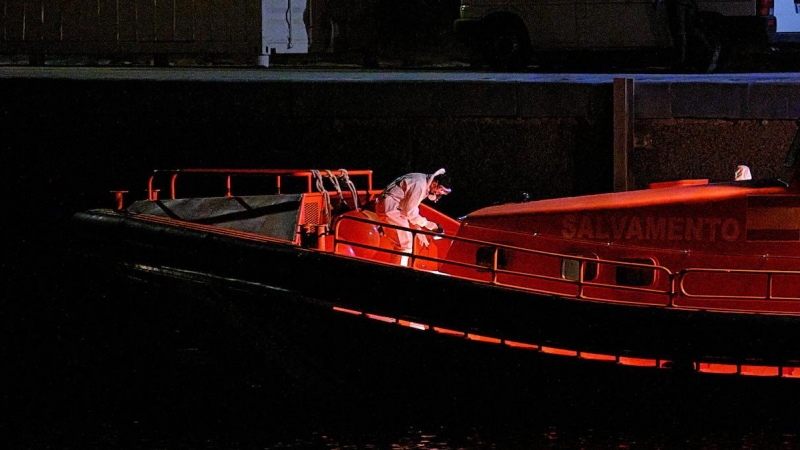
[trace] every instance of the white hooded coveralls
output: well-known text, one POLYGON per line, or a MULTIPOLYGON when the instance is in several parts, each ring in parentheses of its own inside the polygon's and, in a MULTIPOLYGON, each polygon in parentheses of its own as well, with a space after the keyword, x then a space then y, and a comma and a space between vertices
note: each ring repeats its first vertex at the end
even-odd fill
MULTIPOLYGON (((428 224, 428 220, 419 214, 419 205, 429 195, 430 185, 435 177, 443 173, 445 169, 440 169, 433 174, 428 175, 421 173, 409 173, 397 179, 387 187, 376 205, 376 211, 381 221, 391 224, 408 228, 412 225, 423 227, 428 224)), ((392 243, 395 250, 407 253, 412 253, 413 237, 411 232, 384 226, 384 231, 392 243)))

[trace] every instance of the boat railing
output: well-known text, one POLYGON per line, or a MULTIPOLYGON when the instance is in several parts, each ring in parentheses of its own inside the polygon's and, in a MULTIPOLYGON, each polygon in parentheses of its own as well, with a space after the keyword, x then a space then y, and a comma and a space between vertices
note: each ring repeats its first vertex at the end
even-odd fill
POLYGON ((178 177, 183 174, 216 175, 221 175, 225 177, 227 197, 233 197, 233 189, 232 176, 251 176, 274 177, 275 187, 275 193, 282 193, 283 184, 286 178, 294 178, 305 179, 305 187, 306 193, 314 192, 315 187, 320 188, 315 181, 321 175, 328 177, 348 178, 352 176, 366 177, 366 193, 373 192, 373 170, 347 170, 343 169, 333 170, 278 169, 251 169, 229 168, 185 168, 183 169, 162 169, 154 170, 148 180, 147 194, 149 200, 158 200, 159 189, 155 185, 156 179, 162 175, 169 177, 169 199, 177 199, 177 185, 178 177))
POLYGON ((772 270, 723 269, 703 268, 686 268, 679 273, 677 286, 680 297, 688 299, 721 299, 771 301, 800 301, 797 294, 800 283, 800 271, 772 270), (729 284, 746 279, 748 289, 740 295, 727 294, 723 295, 704 292, 699 288, 689 285, 694 281, 694 286, 704 286, 712 283, 716 286, 729 284))
POLYGON ((381 253, 410 257, 410 267, 417 268, 416 261, 421 260, 434 262, 440 265, 450 265, 474 270, 478 273, 490 273, 488 279, 466 276, 455 276, 489 284, 535 292, 550 295, 571 295, 580 299, 637 304, 641 302, 620 300, 619 296, 599 296, 603 292, 610 293, 624 291, 642 293, 661 298, 656 304, 663 306, 671 305, 674 293, 673 282, 673 275, 667 267, 626 261, 616 261, 550 252, 464 237, 439 234, 428 230, 407 228, 356 216, 339 216, 333 226, 334 252, 338 252, 340 245, 348 245, 381 253), (487 265, 434 256, 421 255, 415 246, 410 254, 361 242, 343 239, 339 234, 339 228, 347 221, 352 221, 411 232, 415 242, 417 234, 422 234, 433 240, 449 240, 450 244, 457 242, 493 249, 491 263, 487 265), (579 276, 574 279, 540 273, 510 270, 502 268, 500 262, 500 250, 548 258, 574 260, 580 262, 579 276), (657 284, 657 286, 667 286, 661 288, 649 286, 628 286, 587 280, 585 275, 589 264, 609 265, 646 270, 662 274, 666 282, 657 284), (501 276, 505 276, 512 280, 542 280, 552 284, 571 287, 571 289, 547 289, 539 287, 532 287, 530 283, 501 281, 501 276))
POLYGON ((747 311, 791 311, 792 307, 785 304, 800 302, 800 271, 693 268, 673 272, 665 266, 628 261, 608 260, 595 257, 551 252, 457 236, 443 235, 430 231, 397 226, 358 216, 339 216, 333 228, 334 252, 342 244, 382 253, 409 257, 411 269, 422 270, 415 262, 420 260, 433 262, 439 266, 447 265, 473 270, 477 273, 489 273, 487 277, 455 275, 447 271, 447 275, 489 284, 551 295, 565 296, 579 299, 608 302, 684 308, 747 311), (423 233, 430 240, 448 240, 451 246, 456 242, 492 249, 491 258, 484 263, 457 260, 453 258, 424 255, 415 247, 410 255, 387 248, 341 238, 338 229, 346 220, 409 231, 415 236, 423 233), (576 261, 579 265, 576 277, 555 276, 531 271, 505 270, 500 262, 502 252, 516 252, 541 258, 576 261), (595 271, 602 266, 648 271, 653 274, 653 283, 646 286, 636 286, 589 280, 587 274, 593 265, 595 271), (640 294, 626 297, 623 292, 640 294), (524 280, 538 280, 544 283, 534 283, 524 280), (714 290, 707 293, 700 286, 714 290))

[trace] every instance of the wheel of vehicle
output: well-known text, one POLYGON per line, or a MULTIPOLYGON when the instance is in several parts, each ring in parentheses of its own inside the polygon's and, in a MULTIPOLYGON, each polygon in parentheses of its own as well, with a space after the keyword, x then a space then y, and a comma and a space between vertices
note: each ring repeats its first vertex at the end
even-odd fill
POLYGON ((491 68, 503 70, 518 70, 527 66, 531 59, 530 42, 526 31, 521 25, 510 24, 506 22, 492 22, 486 29, 485 36, 484 59, 491 68))
POLYGON ((700 73, 711 73, 717 70, 721 62, 721 57, 723 50, 721 33, 713 21, 709 21, 701 19, 699 25, 692 35, 689 43, 688 54, 688 61, 691 67, 692 71, 700 73))

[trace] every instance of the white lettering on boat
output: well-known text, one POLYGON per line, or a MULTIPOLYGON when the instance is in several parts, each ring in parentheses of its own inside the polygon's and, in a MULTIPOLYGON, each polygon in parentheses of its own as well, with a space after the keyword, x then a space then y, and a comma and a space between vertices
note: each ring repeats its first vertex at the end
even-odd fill
POLYGON ((722 240, 730 242, 738 240, 741 230, 740 222, 734 218, 695 217, 615 216, 600 215, 596 216, 584 215, 568 215, 563 218, 561 235, 565 238, 574 239, 633 240, 690 241, 713 241, 722 240))

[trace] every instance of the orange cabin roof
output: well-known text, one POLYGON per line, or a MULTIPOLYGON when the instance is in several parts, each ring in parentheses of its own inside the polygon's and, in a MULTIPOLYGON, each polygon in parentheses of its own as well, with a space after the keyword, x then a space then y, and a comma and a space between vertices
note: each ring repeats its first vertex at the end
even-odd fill
POLYGON ((715 184, 679 185, 672 187, 664 187, 651 189, 561 198, 548 199, 531 202, 504 204, 483 208, 469 214, 465 219, 482 219, 495 217, 518 216, 547 213, 562 213, 580 211, 626 209, 674 204, 701 203, 739 198, 755 194, 780 194, 788 192, 785 187, 750 187, 727 183, 715 184))

